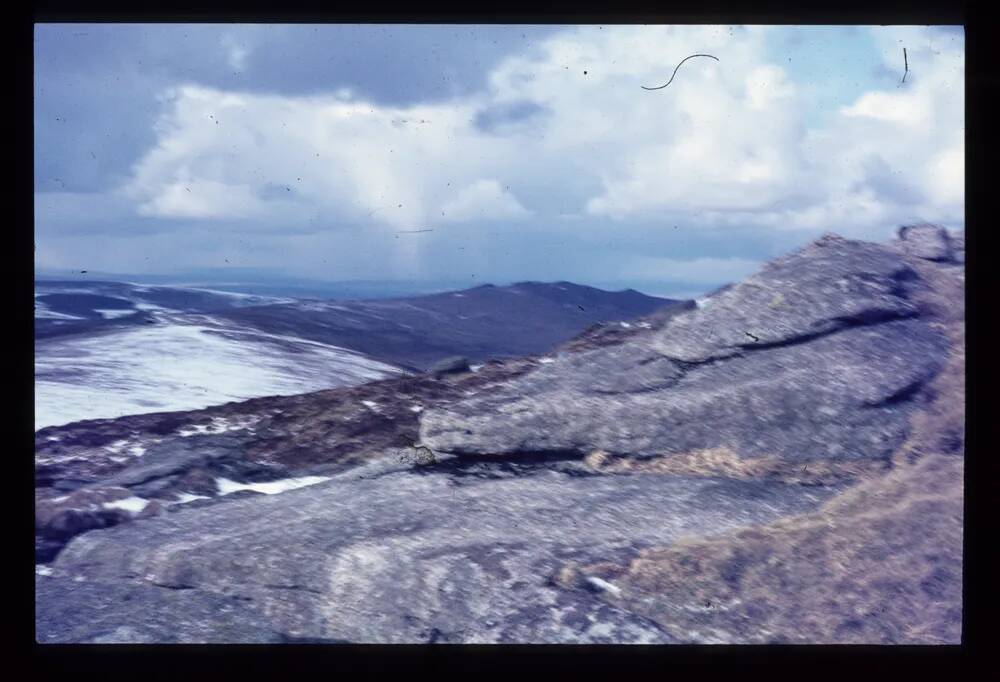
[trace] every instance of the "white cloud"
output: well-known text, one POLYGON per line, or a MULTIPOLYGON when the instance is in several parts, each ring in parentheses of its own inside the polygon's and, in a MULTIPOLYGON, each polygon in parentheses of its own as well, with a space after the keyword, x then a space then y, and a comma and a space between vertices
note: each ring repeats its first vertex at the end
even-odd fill
POLYGON ((234 185, 206 179, 187 182, 180 180, 164 185, 159 193, 137 208, 139 214, 149 216, 166 216, 182 218, 229 218, 252 217, 260 211, 262 203, 247 185, 234 185))
POLYGON ((222 39, 222 46, 226 53, 227 64, 236 71, 243 71, 246 67, 247 59, 250 53, 249 47, 245 44, 238 41, 230 35, 225 35, 222 39))
MULTIPOLYGON (((907 44, 911 72, 904 86, 861 94, 821 129, 807 129, 803 121, 808 102, 780 65, 769 62, 767 28, 589 26, 568 29, 501 63, 490 75, 488 88, 470 96, 407 106, 376 105, 345 91, 316 96, 287 96, 226 92, 188 84, 167 94, 157 143, 136 166, 127 188, 141 214, 163 218, 256 221, 284 227, 321 215, 331 230, 345 224, 400 229, 493 219, 536 220, 540 230, 575 213, 619 222, 625 230, 630 223, 682 219, 689 225, 835 231, 869 237, 908 217, 961 222, 964 214, 963 133, 964 44, 918 27, 876 29, 885 68, 898 69, 900 40, 907 44), (513 110, 526 103, 546 113, 487 131, 476 126, 479 112, 513 110), (638 87, 665 83, 677 62, 693 53, 710 53, 720 60, 696 59, 682 64, 669 88, 651 92, 638 87), (529 212, 514 194, 528 198, 529 212)), ((226 42, 230 60, 245 66, 246 53, 226 42)))
POLYGON ((870 92, 865 94, 850 106, 843 107, 841 111, 842 115, 851 118, 868 118, 893 124, 899 124, 913 128, 917 128, 928 124, 931 111, 927 105, 932 104, 924 98, 916 99, 908 93, 878 92, 870 92))
POLYGON ((481 179, 469 185, 459 192, 456 197, 443 205, 441 212, 447 222, 454 221, 516 219, 528 216, 530 212, 525 209, 514 195, 502 188, 496 180, 481 179))

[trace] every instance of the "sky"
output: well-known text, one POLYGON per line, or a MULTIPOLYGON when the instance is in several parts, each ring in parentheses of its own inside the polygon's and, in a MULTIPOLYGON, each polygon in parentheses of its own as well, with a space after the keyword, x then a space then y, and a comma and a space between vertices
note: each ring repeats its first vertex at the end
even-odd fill
POLYGON ((884 241, 901 225, 924 221, 964 229, 964 35, 962 27, 887 26, 662 26, 119 24, 36 24, 34 37, 35 263, 37 272, 81 270, 188 278, 191 273, 332 281, 373 280, 493 282, 565 280, 606 287, 629 286, 660 295, 696 294, 750 274, 764 262, 827 233, 884 241))

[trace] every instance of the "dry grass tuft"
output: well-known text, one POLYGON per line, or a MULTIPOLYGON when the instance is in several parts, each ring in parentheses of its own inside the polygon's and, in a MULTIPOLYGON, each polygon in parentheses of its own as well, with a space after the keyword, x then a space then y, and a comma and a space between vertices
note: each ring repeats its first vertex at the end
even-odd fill
MULTIPOLYGON (((687 538, 669 547, 645 550, 636 559, 611 569, 605 561, 599 566, 572 567, 572 576, 588 575, 598 568, 621 588, 613 603, 657 621, 666 631, 682 641, 705 642, 911 643, 916 645, 961 642, 962 594, 965 386, 964 282, 962 272, 917 260, 912 264, 929 288, 915 294, 924 314, 943 330, 953 345, 945 367, 926 389, 925 409, 914 416, 910 436, 892 457, 892 469, 884 475, 872 476, 830 500, 813 512, 711 538, 687 538)), ((632 463, 618 461, 604 453, 594 453, 585 461, 596 470, 649 470, 669 473, 712 472, 741 477, 776 474, 773 459, 742 460, 727 450, 711 450, 674 458, 632 463)))
MULTIPOLYGON (((615 583, 623 590, 615 603, 654 620, 675 637, 687 641, 851 643, 957 643, 961 638, 962 458, 934 455, 851 489, 814 512, 714 538, 690 538, 664 549, 648 550, 619 570, 615 583)), ((589 575, 591 566, 580 570, 589 575)))
POLYGON ((862 459, 854 460, 815 459, 803 462, 790 462, 774 456, 751 458, 743 458, 730 448, 718 447, 677 454, 638 459, 626 457, 615 457, 604 451, 592 451, 583 461, 594 472, 609 473, 647 473, 700 476, 721 476, 738 479, 755 479, 770 478, 784 482, 814 485, 835 483, 869 476, 886 470, 886 463, 862 459))

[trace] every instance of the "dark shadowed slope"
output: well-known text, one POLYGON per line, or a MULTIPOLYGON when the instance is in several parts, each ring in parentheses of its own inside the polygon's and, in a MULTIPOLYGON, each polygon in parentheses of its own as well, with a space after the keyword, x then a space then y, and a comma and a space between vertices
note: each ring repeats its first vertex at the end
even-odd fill
POLYGON ((554 284, 526 283, 505 287, 484 286, 466 291, 403 299, 344 302, 301 301, 173 287, 103 282, 86 283, 41 281, 36 283, 36 428, 80 420, 177 409, 189 409, 265 395, 284 395, 354 384, 387 376, 404 368, 423 370, 443 359, 460 354, 474 361, 544 352, 596 322, 627 319, 676 303, 631 291, 608 292, 563 282, 554 284))
POLYGON ((635 291, 610 292, 566 282, 548 283, 526 282, 502 287, 486 285, 467 290, 407 298, 361 301, 303 301, 226 311, 220 315, 239 324, 278 333, 293 333, 301 337, 356 350, 388 363, 423 370, 447 356, 462 355, 477 363, 492 357, 513 357, 544 353, 594 324, 611 321, 626 321, 681 302, 647 296, 635 291))
POLYGON ((50 280, 35 280, 35 339, 148 324, 154 321, 154 312, 209 313, 244 306, 256 306, 290 301, 291 299, 178 287, 97 281, 89 282, 50 280))

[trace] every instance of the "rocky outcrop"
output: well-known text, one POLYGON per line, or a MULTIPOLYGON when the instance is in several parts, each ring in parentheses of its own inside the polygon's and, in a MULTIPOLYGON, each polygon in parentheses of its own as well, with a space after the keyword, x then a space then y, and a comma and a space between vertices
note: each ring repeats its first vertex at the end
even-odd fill
POLYGON ((955 263, 964 264, 965 262, 965 238, 964 231, 950 233, 949 239, 951 248, 952 257, 955 263))
POLYGON ((691 537, 668 546, 643 550, 629 561, 563 566, 559 572, 568 588, 582 590, 581 577, 595 575, 616 588, 602 593, 602 600, 655 621, 671 636, 686 642, 749 643, 958 643, 962 637, 962 597, 965 401, 964 292, 962 273, 949 267, 954 264, 929 260, 912 262, 929 288, 916 298, 922 315, 949 337, 950 349, 943 369, 922 391, 927 399, 911 421, 907 438, 893 456, 893 469, 885 476, 872 477, 836 496, 813 511, 709 538, 691 537))
POLYGON ((36 508, 41 514, 53 506, 72 511, 75 521, 56 534, 36 523, 36 561, 48 563, 71 537, 83 532, 131 520, 135 516, 119 509, 97 509, 83 502, 110 490, 173 508, 173 503, 203 505, 218 496, 218 478, 247 483, 329 474, 384 456, 421 465, 435 458, 429 450, 415 447, 420 410, 478 392, 487 391, 538 365, 534 359, 491 361, 476 373, 406 376, 350 387, 294 396, 261 398, 188 412, 134 415, 112 420, 96 420, 43 429, 36 434, 36 508))
POLYGON ((471 398, 423 413, 420 440, 431 449, 471 456, 557 451, 584 454, 597 451, 624 458, 662 457, 723 448, 743 458, 798 462, 871 460, 885 463, 906 436, 911 412, 919 406, 920 389, 941 370, 949 342, 921 311, 918 301, 927 284, 905 255, 896 248, 828 236, 764 267, 759 273, 712 297, 699 308, 678 314, 656 333, 585 353, 566 354, 510 383, 491 395, 471 398))
POLYGON ((488 362, 474 373, 412 376, 301 396, 261 399, 191 413, 106 420, 39 432, 37 536, 65 548, 36 571, 36 637, 43 642, 536 642, 540 643, 873 642, 954 643, 961 637, 961 508, 964 441, 964 288, 961 264, 933 252, 826 237, 686 309, 619 329, 592 329, 549 358, 488 362), (165 508, 86 525, 59 513, 136 509, 144 496, 165 508), (248 482, 314 475, 304 487, 262 495, 248 482), (222 496, 212 489, 222 477, 245 489, 222 496), (179 504, 181 492, 206 498, 179 504))
MULTIPOLYGON (((956 262, 956 255, 952 237, 946 229, 930 224, 920 224, 909 226, 904 226, 900 228, 898 233, 899 239, 896 244, 903 252, 918 258, 940 262, 956 262)), ((964 261, 964 237, 957 246, 958 245, 964 261)))
POLYGON ((69 539, 88 530, 113 526, 135 518, 152 516, 160 511, 160 504, 138 499, 127 488, 104 485, 82 489, 66 495, 37 497, 35 506, 36 552, 36 561, 46 562, 52 559, 69 539))
POLYGON ((836 490, 760 481, 742 482, 690 477, 590 475, 576 462, 540 461, 513 469, 452 459, 419 468, 390 459, 358 467, 317 485, 272 496, 260 496, 177 512, 78 536, 60 554, 37 586, 41 641, 86 641, 97 636, 125 641, 165 641, 260 641, 260 626, 297 638, 390 643, 439 642, 668 643, 676 640, 652 621, 603 602, 597 592, 565 590, 552 580, 563 562, 590 563, 611 557, 631 557, 641 548, 673 541, 685 535, 709 535, 811 509, 836 490), (213 619, 205 604, 238 604, 244 615, 213 619), (69 602, 78 612, 95 611, 93 626, 78 616, 62 621, 69 602), (114 601, 103 594, 136 593, 134 601, 114 601), (138 611, 150 603, 158 610, 149 618, 138 611), (67 592, 72 579, 80 585, 80 594, 67 592))

